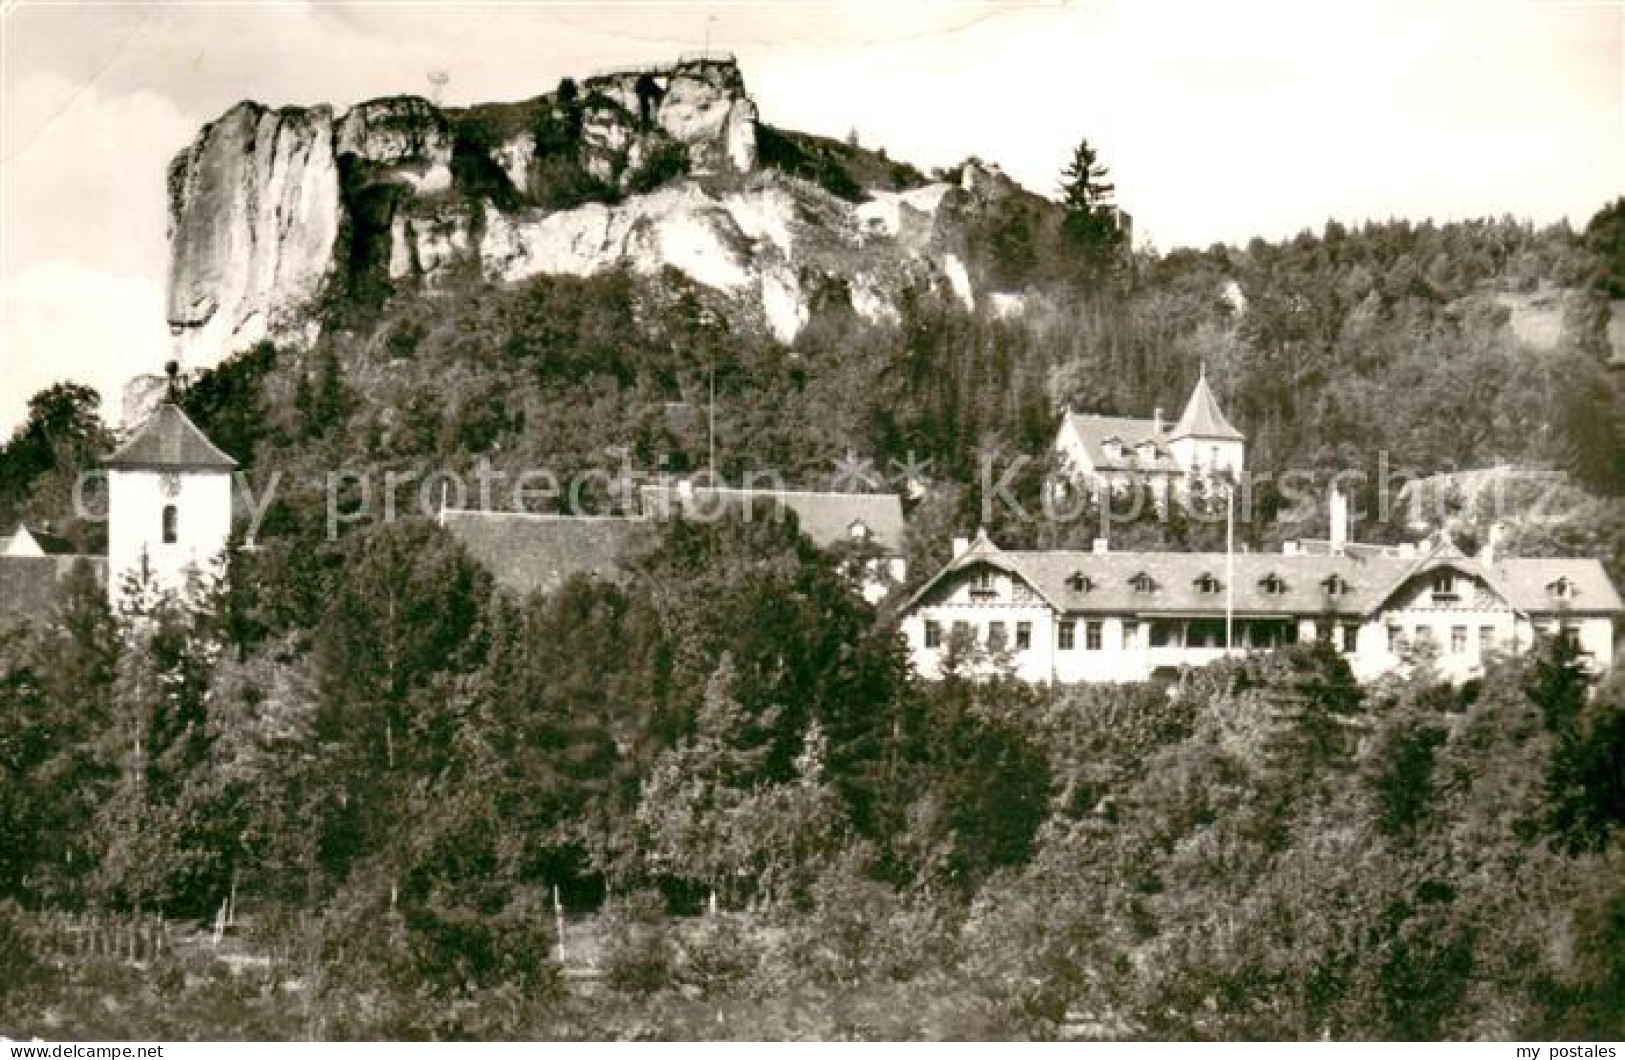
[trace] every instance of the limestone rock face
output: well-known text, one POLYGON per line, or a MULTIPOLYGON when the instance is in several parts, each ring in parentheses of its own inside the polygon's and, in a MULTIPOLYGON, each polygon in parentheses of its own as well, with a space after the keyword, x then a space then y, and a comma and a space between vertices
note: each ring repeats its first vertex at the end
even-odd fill
POLYGON ((302 328, 303 311, 332 269, 342 220, 331 108, 271 110, 244 102, 204 129, 192 146, 173 161, 169 172, 171 249, 167 304, 169 323, 180 339, 177 351, 187 363, 213 363, 225 351, 239 349, 288 327, 302 328))
POLYGON ((788 343, 802 330, 819 298, 837 291, 863 319, 896 322, 905 290, 933 289, 968 305, 977 305, 961 222, 963 212, 999 189, 1002 174, 967 171, 963 183, 939 183, 904 191, 867 189, 868 202, 853 203, 810 181, 759 164, 757 110, 733 61, 705 60, 597 76, 530 101, 445 111, 415 96, 368 101, 338 116, 328 107, 273 109, 242 103, 211 124, 171 163, 169 315, 177 356, 188 369, 206 367, 264 337, 301 347, 316 339, 319 304, 406 289, 434 292, 451 276, 479 275, 491 282, 514 282, 542 274, 588 275, 620 267, 653 277, 668 268, 734 298, 742 316, 788 343))

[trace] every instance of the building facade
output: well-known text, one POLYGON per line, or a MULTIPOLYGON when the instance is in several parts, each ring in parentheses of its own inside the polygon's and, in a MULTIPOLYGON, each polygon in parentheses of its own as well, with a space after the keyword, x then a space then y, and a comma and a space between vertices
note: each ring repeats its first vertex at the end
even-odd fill
POLYGON ((137 585, 150 594, 184 596, 197 581, 215 571, 226 553, 232 526, 232 481, 237 462, 214 446, 173 401, 164 401, 122 445, 104 460, 108 483, 108 593, 116 609, 137 585))
POLYGON ((1224 477, 1238 481, 1245 471, 1245 437, 1226 418, 1205 378, 1204 369, 1178 422, 1166 424, 1159 408, 1150 419, 1065 412, 1053 446, 1071 480, 1095 492, 1148 486, 1159 499, 1191 480, 1224 477))
POLYGON ((956 543, 956 556, 903 607, 901 624, 915 668, 925 678, 939 678, 949 667, 973 674, 1007 673, 1037 684, 1163 679, 1229 655, 1320 639, 1344 653, 1355 676, 1365 681, 1426 658, 1446 678, 1459 682, 1479 673, 1495 653, 1525 651, 1544 636, 1565 636, 1576 642, 1588 667, 1599 673, 1612 663, 1616 622, 1625 607, 1599 562, 1592 559, 1467 557, 1445 536, 1422 550, 1353 545, 1323 550, 1290 545, 1280 554, 1112 552, 1099 544, 1093 551, 1004 551, 983 534, 972 543, 956 543))
POLYGON ((685 481, 641 486, 637 513, 626 516, 584 516, 444 508, 438 521, 464 544, 492 573, 499 584, 522 595, 554 592, 576 574, 611 581, 622 577, 624 563, 652 545, 655 524, 676 518, 705 522, 719 520, 731 512, 761 520, 794 518, 799 529, 817 546, 835 555, 864 598, 874 604, 902 583, 907 571, 903 554, 904 518, 900 498, 894 494, 697 486, 685 481))

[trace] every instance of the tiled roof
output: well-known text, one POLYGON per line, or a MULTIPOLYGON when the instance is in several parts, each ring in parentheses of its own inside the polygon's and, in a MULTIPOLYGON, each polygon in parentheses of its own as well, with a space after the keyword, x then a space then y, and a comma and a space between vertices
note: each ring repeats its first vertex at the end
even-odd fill
MULTIPOLYGON (((1163 614, 1222 613, 1226 602, 1227 563, 1224 553, 1109 552, 1003 552, 1010 568, 1061 611, 1163 614), (1149 576, 1154 587, 1150 592, 1137 591, 1132 581, 1142 573, 1149 576), (1199 586, 1205 576, 1211 576, 1218 591, 1206 592, 1199 586), (1076 575, 1082 574, 1087 588, 1080 588, 1076 575)), ((1377 605, 1378 595, 1410 562, 1387 558, 1290 556, 1239 552, 1233 556, 1233 608, 1239 614, 1298 614, 1332 612, 1359 615, 1377 605), (1329 595, 1325 583, 1335 574, 1347 588, 1337 596, 1329 595), (1273 573, 1284 587, 1278 594, 1265 591, 1264 582, 1273 573)))
POLYGON ((1521 557, 1502 559, 1494 568, 1509 596, 1513 606, 1528 613, 1615 613, 1625 610, 1625 603, 1600 562, 1592 558, 1521 557), (1566 578, 1573 588, 1568 600, 1560 600, 1549 591, 1552 584, 1566 578))
MULTIPOLYGON (((1401 557, 1408 555, 1413 559, 1416 554, 1414 547, 1406 554, 1403 546, 1361 542, 1346 542, 1342 547, 1345 554, 1365 557, 1378 556, 1401 557)), ((1327 539, 1299 539, 1297 544, 1304 555, 1331 555, 1333 551, 1333 543, 1327 539)))
POLYGON ((484 564, 498 584, 521 595, 558 590, 572 575, 582 574, 618 582, 625 574, 621 564, 652 532, 644 520, 610 517, 588 517, 449 509, 440 513, 441 524, 463 543, 472 556, 484 564))
POLYGON ((781 505, 796 515, 801 531, 822 549, 853 539, 854 523, 864 526, 873 542, 891 553, 902 552, 905 524, 900 497, 894 494, 760 489, 754 490, 726 487, 694 487, 686 499, 675 485, 651 484, 639 489, 645 515, 654 519, 670 518, 680 504, 698 513, 716 513, 729 504, 751 500, 758 504, 781 505))
POLYGON ((1155 420, 1070 412, 1064 416, 1063 431, 1069 426, 1077 437, 1092 467, 1101 471, 1114 470, 1139 472, 1156 471, 1177 473, 1181 470, 1166 449, 1167 434, 1158 434, 1155 420), (1149 463, 1141 460, 1136 450, 1141 443, 1148 440, 1157 444, 1156 457, 1149 463), (1114 439, 1121 443, 1124 453, 1120 459, 1107 456, 1103 443, 1114 439))
POLYGON ((1169 435, 1170 440, 1192 436, 1207 439, 1244 440, 1244 436, 1226 419, 1207 383, 1204 371, 1194 389, 1182 416, 1169 435))
MULTIPOLYGON (((1485 579, 1514 609, 1525 612, 1621 612, 1625 607, 1597 560, 1508 558, 1487 569, 1454 549, 1435 549, 1418 558, 1359 552, 1331 555, 1235 553, 1233 603, 1235 614, 1343 614, 1360 617, 1376 611, 1411 578, 1445 564, 1485 579), (1573 599, 1559 607, 1546 586, 1565 575, 1575 584, 1573 599), (1283 592, 1267 593, 1263 584, 1272 573, 1283 583, 1283 592), (1328 595, 1325 583, 1335 575, 1346 588, 1337 596, 1328 595)), ((1225 610, 1226 555, 1221 553, 1049 551, 1003 551, 983 537, 917 592, 908 606, 913 608, 944 576, 983 562, 1018 575, 1058 611, 1072 613, 1163 614, 1220 614, 1225 610), (1152 592, 1137 591, 1132 581, 1143 572, 1156 585, 1152 592), (1217 581, 1218 592, 1204 592, 1198 584, 1207 574, 1217 581)))
POLYGON ((104 466, 111 468, 229 470, 237 467, 237 462, 213 445, 179 407, 171 402, 164 402, 157 407, 152 414, 128 440, 104 460, 104 466))

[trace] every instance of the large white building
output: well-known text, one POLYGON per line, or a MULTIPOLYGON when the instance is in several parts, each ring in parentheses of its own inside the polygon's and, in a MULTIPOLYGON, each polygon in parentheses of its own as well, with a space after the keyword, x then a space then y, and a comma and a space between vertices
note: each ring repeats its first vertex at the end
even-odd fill
POLYGON ((956 541, 954 558, 905 605, 901 624, 916 670, 927 678, 939 677, 951 663, 972 674, 1007 672, 1031 682, 1135 681, 1167 676, 1237 653, 1323 638, 1345 654, 1355 676, 1366 681, 1430 654, 1441 675, 1459 681, 1475 675, 1493 653, 1526 650, 1544 635, 1572 637, 1593 669, 1600 672, 1612 663, 1616 623, 1625 607, 1600 563, 1595 559, 1465 556, 1446 535, 1423 548, 1291 543, 1281 554, 1113 552, 1098 543, 1093 551, 1004 551, 982 533, 973 543, 956 541))
POLYGON ((232 525, 232 481, 237 462, 213 445, 172 400, 159 404, 143 425, 103 462, 108 478, 108 593, 115 608, 124 600, 130 586, 140 585, 155 595, 184 596, 196 579, 214 572, 226 552, 232 525))
POLYGON ((1159 498, 1166 498, 1170 487, 1176 488, 1193 478, 1205 479, 1224 476, 1238 481, 1245 470, 1245 437, 1227 419, 1207 383, 1204 368, 1178 422, 1166 424, 1159 408, 1150 419, 1065 412, 1053 446, 1071 479, 1095 491, 1126 489, 1138 485, 1148 485, 1159 498))

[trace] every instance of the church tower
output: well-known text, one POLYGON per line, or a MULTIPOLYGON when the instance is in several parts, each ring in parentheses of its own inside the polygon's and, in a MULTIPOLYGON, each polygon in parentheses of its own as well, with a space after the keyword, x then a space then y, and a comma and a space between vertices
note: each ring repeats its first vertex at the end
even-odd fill
POLYGON ((147 582, 159 592, 183 597, 193 576, 207 574, 228 545, 232 516, 232 474, 237 462, 214 446, 181 409, 172 392, 125 443, 104 460, 109 482, 108 587, 110 600, 116 609, 132 576, 147 582))

